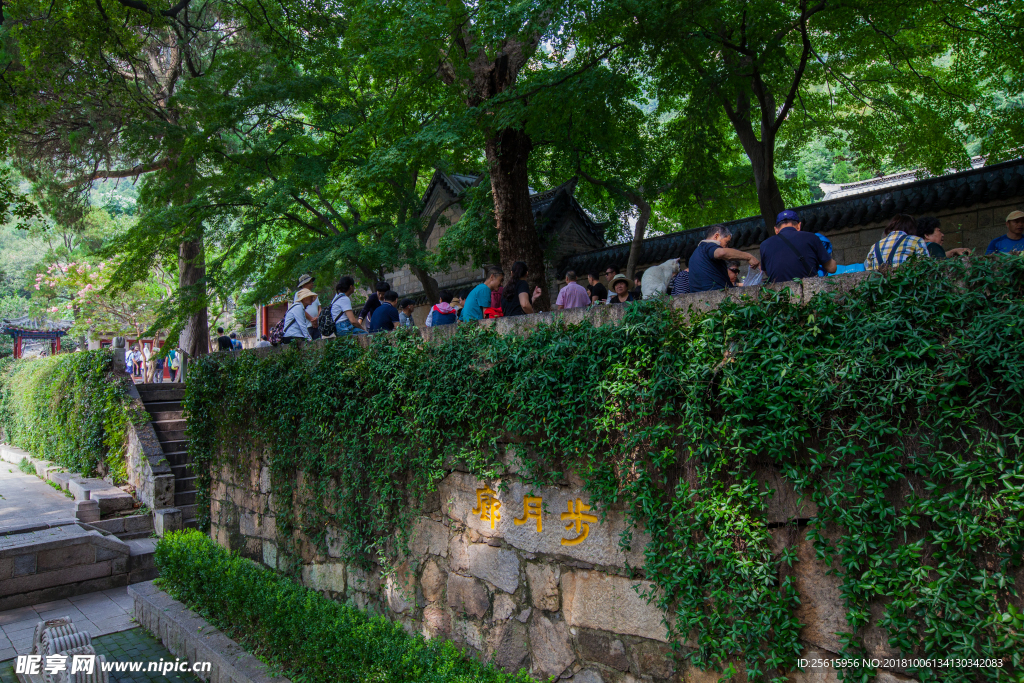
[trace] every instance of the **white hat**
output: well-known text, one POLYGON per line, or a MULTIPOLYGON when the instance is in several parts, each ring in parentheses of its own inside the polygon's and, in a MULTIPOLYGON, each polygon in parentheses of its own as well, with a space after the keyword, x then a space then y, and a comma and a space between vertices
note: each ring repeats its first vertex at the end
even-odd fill
POLYGON ((1012 211, 1006 218, 1006 222, 1014 221, 1015 220, 1024 219, 1024 212, 1020 211, 1012 211))
POLYGON ((298 290, 295 296, 295 301, 301 301, 308 297, 316 297, 317 295, 312 291, 308 289, 303 288, 298 290))
POLYGON ((302 274, 298 281, 298 286, 300 289, 315 279, 309 274, 302 274))

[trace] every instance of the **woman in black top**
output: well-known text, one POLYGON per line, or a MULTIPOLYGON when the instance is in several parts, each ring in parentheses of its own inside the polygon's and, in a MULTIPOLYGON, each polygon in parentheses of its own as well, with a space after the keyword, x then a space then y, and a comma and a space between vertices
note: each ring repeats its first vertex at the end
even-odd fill
POLYGON ((523 261, 518 261, 513 264, 510 280, 503 287, 501 304, 503 317, 516 316, 535 313, 532 303, 541 295, 541 288, 536 286, 531 299, 529 285, 524 278, 528 271, 527 265, 523 261))
POLYGON ((631 302, 637 300, 633 293, 628 291, 629 281, 625 275, 619 274, 613 278, 611 283, 614 293, 610 300, 611 304, 631 302))
POLYGON ((939 219, 929 216, 921 217, 917 222, 917 235, 925 241, 928 252, 931 257, 942 259, 948 256, 953 256, 966 255, 970 254, 970 249, 960 247, 951 249, 947 251, 943 248, 942 244, 944 236, 940 228, 940 223, 939 219))

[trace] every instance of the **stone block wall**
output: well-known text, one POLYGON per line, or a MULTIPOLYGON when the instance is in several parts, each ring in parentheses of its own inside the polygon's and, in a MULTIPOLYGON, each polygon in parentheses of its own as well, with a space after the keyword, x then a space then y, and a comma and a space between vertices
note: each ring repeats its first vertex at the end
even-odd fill
POLYGON ((129 546, 115 538, 105 537, 94 531, 88 531, 76 524, 63 525, 38 529, 14 530, 0 538, 0 611, 51 601, 83 593, 127 585, 129 581, 129 546))
MULTIPOLYGON (((958 247, 966 247, 983 254, 991 240, 1005 233, 1005 218, 1010 212, 1021 209, 1020 203, 1004 201, 940 212, 933 215, 939 218, 944 238, 943 246, 947 250, 958 247)), ((845 265, 863 262, 872 246, 881 238, 886 222, 852 227, 825 233, 833 243, 834 255, 838 264, 845 265)))
MULTIPOLYGON (((524 666, 540 679, 553 676, 580 682, 634 683, 638 681, 715 682, 721 674, 682 667, 672 655, 666 628, 666 615, 642 596, 654 589, 643 577, 645 533, 635 530, 629 549, 618 546, 626 522, 622 511, 589 508, 590 498, 578 480, 531 490, 512 474, 506 481, 483 481, 457 470, 442 480, 437 495, 410 527, 409 553, 401 558, 393 575, 364 571, 342 558, 337 529, 328 529, 328 547, 319 551, 306 537, 296 536, 302 583, 331 597, 396 620, 409 632, 450 639, 474 655, 512 671, 524 666)), ((837 577, 828 575, 829 568, 817 559, 802 522, 816 513, 812 504, 803 502, 774 467, 764 466, 759 478, 776 491, 768 512, 776 553, 795 546, 800 561, 790 570, 802 599, 797 615, 804 625, 801 635, 807 659, 833 657, 840 649, 837 633, 848 629, 837 577)), ((275 519, 284 501, 275 500, 267 463, 260 455, 245 462, 226 465, 213 474, 211 535, 218 543, 277 570, 285 568, 284 541, 275 519)), ((866 638, 871 657, 893 655, 883 630, 873 627, 866 638)), ((795 683, 835 681, 834 669, 811 669, 791 675, 795 683)), ((889 678, 903 679, 903 671, 882 671, 889 678)))
MULTIPOLYGON (((682 667, 671 653, 664 613, 641 596, 653 589, 644 576, 646 534, 635 530, 629 549, 618 544, 626 522, 622 510, 586 509, 592 502, 579 480, 570 479, 558 485, 529 490, 515 475, 515 462, 508 458, 506 481, 482 481, 458 470, 441 480, 436 496, 410 527, 409 555, 400 558, 393 575, 365 571, 345 561, 337 529, 328 529, 328 546, 321 550, 303 535, 284 539, 276 517, 291 501, 276 500, 264 449, 252 443, 247 454, 211 472, 211 536, 220 544, 275 569, 283 569, 297 558, 302 583, 327 595, 388 616, 413 633, 450 639, 477 656, 508 669, 526 668, 539 678, 549 675, 580 683, 634 683, 639 682, 716 683, 722 674, 682 667), (299 557, 286 557, 284 547, 296 547, 299 557)), ((801 598, 797 612, 804 657, 809 661, 833 659, 841 649, 838 633, 849 631, 838 577, 817 556, 806 534, 806 522, 818 513, 772 465, 762 465, 757 476, 773 493, 767 516, 776 556, 793 547, 799 561, 782 571, 793 580, 801 598)), ((877 273, 858 273, 796 282, 671 297, 671 305, 688 315, 714 309, 728 299, 751 298, 786 290, 792 300, 806 302, 820 292, 846 292, 877 273)), ((559 320, 569 323, 617 324, 626 312, 626 306, 602 306, 479 322, 501 333, 524 333, 534 326, 559 320)), ((882 659, 898 654, 888 646, 888 634, 877 625, 882 605, 876 605, 873 622, 863 631, 867 657, 882 659)), ((793 683, 831 683, 838 680, 834 667, 809 668, 789 675, 793 683)), ((904 669, 879 669, 879 683, 910 683, 904 669)), ((441 339, 455 328, 420 329, 427 343, 441 339)), ((297 500, 301 500, 304 474, 296 474, 297 500)), ((1024 586, 1024 569, 1018 570, 1014 583, 1024 586)), ((281 352, 269 348, 252 351, 261 355, 281 352)))

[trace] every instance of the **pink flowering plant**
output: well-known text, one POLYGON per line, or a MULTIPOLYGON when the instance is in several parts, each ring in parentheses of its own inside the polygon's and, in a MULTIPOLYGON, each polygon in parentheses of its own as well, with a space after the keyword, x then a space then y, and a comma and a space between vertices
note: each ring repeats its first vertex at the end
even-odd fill
POLYGON ((133 284, 125 291, 111 286, 110 278, 117 269, 117 262, 110 260, 79 260, 67 262, 54 261, 36 274, 33 287, 36 292, 33 301, 35 312, 50 318, 73 320, 72 334, 96 338, 103 336, 126 336, 141 337, 155 322, 160 304, 172 295, 174 286, 172 279, 162 270, 154 269, 150 278, 133 284))

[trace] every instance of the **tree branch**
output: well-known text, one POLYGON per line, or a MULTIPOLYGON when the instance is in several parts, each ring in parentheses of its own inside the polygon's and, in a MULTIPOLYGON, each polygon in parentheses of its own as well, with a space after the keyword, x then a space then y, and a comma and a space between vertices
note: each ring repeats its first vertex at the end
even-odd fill
POLYGON ((70 189, 96 180, 105 179, 126 178, 130 177, 135 178, 143 174, 166 168, 170 162, 169 158, 148 164, 141 164, 129 169, 117 170, 97 170, 91 173, 64 184, 64 189, 70 189))

